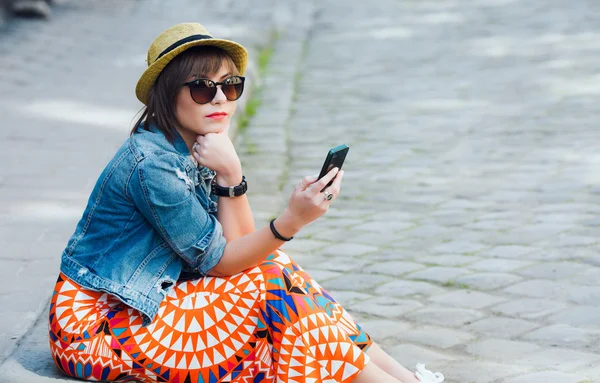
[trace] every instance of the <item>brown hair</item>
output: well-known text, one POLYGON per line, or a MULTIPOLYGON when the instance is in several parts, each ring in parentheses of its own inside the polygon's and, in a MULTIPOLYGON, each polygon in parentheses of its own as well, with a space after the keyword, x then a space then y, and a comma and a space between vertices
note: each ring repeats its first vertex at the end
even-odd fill
POLYGON ((176 98, 181 86, 193 75, 199 77, 209 77, 215 75, 225 63, 232 75, 238 75, 239 72, 230 56, 223 49, 212 46, 197 46, 186 50, 174 58, 162 71, 150 91, 147 104, 142 110, 142 114, 133 127, 131 134, 135 133, 139 128, 146 129, 152 124, 156 124, 170 142, 174 140, 176 127, 179 126, 175 111, 176 98))

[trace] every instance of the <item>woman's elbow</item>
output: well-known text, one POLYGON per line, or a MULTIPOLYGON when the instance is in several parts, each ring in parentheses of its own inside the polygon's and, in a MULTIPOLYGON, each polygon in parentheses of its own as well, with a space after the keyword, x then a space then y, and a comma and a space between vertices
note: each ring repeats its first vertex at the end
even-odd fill
POLYGON ((224 262, 220 262, 207 272, 208 277, 209 276, 218 277, 224 277, 229 276, 235 274, 235 273, 228 269, 223 263, 224 262))

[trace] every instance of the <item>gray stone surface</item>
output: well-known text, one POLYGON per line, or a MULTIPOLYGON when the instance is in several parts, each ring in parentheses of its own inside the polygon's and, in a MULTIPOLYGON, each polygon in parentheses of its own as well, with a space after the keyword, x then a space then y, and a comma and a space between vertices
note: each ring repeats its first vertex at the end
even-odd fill
POLYGON ((139 106, 131 92, 143 65, 145 49, 155 35, 172 23, 198 17, 213 33, 244 42, 254 55, 271 38, 269 25, 279 28, 270 64, 261 80, 260 107, 236 142, 250 186, 248 195, 259 227, 285 208, 291 189, 302 176, 317 173, 328 149, 343 142, 350 146, 342 192, 325 216, 306 227, 284 249, 335 295, 393 357, 411 369, 418 361, 445 374, 448 382, 475 383, 600 382, 598 307, 600 303, 599 219, 600 193, 597 156, 600 46, 600 5, 597 1, 535 0, 410 0, 293 2, 207 1, 177 0, 165 4, 152 0, 96 1, 82 0, 58 8, 51 23, 13 23, 2 32, 0 48, 0 161, 11 166, 0 167, 0 243, 5 287, 0 295, 3 321, 0 347, 6 357, 19 341, 19 346, 0 368, 0 380, 10 382, 50 382, 59 377, 47 357, 43 315, 56 274, 60 253, 80 214, 99 171, 125 137, 128 125, 139 106))
POLYGON ((549 300, 537 299, 512 299, 509 301, 493 307, 492 310, 496 313, 506 316, 512 316, 521 317, 527 319, 533 319, 546 316, 549 314, 559 311, 565 307, 565 304, 558 302, 549 300))
POLYGON ((548 369, 548 367, 565 371, 574 371, 583 367, 592 365, 600 361, 600 356, 596 353, 584 353, 567 349, 554 348, 546 350, 537 351, 523 358, 523 363, 531 364, 548 369))
POLYGON ((447 349, 473 340, 476 337, 472 333, 440 327, 430 326, 418 327, 420 328, 408 329, 402 333, 390 334, 387 336, 392 336, 401 341, 402 342, 409 342, 441 349, 447 349))
POLYGON ((539 326, 535 323, 519 319, 498 317, 490 317, 468 324, 464 329, 475 333, 493 337, 504 337, 511 338, 523 334, 536 328, 539 326))
POLYGON ((469 272, 465 268, 452 267, 436 267, 431 267, 424 270, 414 272, 407 275, 405 277, 410 279, 423 280, 441 283, 444 283, 455 280, 458 277, 469 272))
POLYGON ((452 380, 448 379, 449 382, 461 382, 477 383, 500 382, 504 382, 507 377, 514 375, 520 375, 532 369, 527 367, 509 364, 504 364, 485 361, 471 360, 465 361, 458 361, 440 364, 440 368, 445 368, 445 371, 451 370, 453 373, 451 377, 452 380))
POLYGON ((519 376, 505 381, 505 383, 546 383, 550 382, 573 383, 582 383, 589 382, 589 380, 586 376, 582 375, 569 374, 560 372, 552 371, 543 371, 519 376))
POLYGON ((556 324, 543 327, 529 333, 523 335, 523 339, 534 341, 540 344, 552 347, 560 346, 561 347, 570 347, 575 349, 586 350, 590 349, 600 351, 600 332, 596 330, 590 330, 579 328, 564 324, 556 324))
POLYGON ((494 290, 520 281, 523 279, 515 274, 501 273, 471 273, 473 274, 466 275, 456 278, 456 282, 464 284, 472 288, 482 290, 494 290))
POLYGON ((430 300, 438 304, 468 308, 479 309, 496 304, 496 303, 504 301, 506 298, 491 295, 486 293, 466 289, 464 290, 458 290, 443 294, 433 296, 430 300))
POLYGON ((384 262, 379 262, 368 266, 363 269, 366 272, 398 276, 417 270, 424 268, 425 266, 419 263, 398 261, 384 262))
POLYGON ((495 338, 486 338, 486 339, 473 342, 466 346, 467 353, 482 359, 490 360, 510 364, 517 364, 522 361, 522 357, 540 349, 540 346, 533 343, 529 343, 495 338))
POLYGON ((470 309, 437 307, 432 305, 429 305, 424 308, 407 314, 406 317, 417 322, 422 323, 436 324, 443 326, 459 326, 471 323, 472 322, 483 317, 483 313, 479 311, 470 309))

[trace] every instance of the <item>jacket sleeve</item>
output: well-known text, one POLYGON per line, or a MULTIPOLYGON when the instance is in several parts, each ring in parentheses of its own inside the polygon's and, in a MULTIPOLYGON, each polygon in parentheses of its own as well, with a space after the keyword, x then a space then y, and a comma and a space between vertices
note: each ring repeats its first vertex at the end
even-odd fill
POLYGON ((221 259, 225 248, 226 242, 221 225, 214 215, 209 214, 201 204, 196 195, 194 183, 186 174, 184 166, 177 157, 170 153, 148 156, 140 162, 130 180, 129 193, 134 203, 142 214, 179 256, 195 270, 203 274, 208 273, 221 259))

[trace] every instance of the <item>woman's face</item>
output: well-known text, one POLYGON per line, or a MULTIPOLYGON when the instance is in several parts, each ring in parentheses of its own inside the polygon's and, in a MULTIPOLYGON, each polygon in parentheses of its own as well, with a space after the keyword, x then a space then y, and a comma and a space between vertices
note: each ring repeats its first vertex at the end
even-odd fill
MULTIPOLYGON (((198 104, 191 97, 189 86, 182 86, 177 95, 175 111, 180 127, 177 129, 186 142, 193 142, 197 135, 204 135, 208 133, 222 133, 228 131, 231 121, 231 119, 236 109, 236 101, 228 101, 219 84, 217 87, 217 93, 211 101, 205 104, 198 104), (214 113, 225 114, 224 116, 215 116, 214 113)), ((226 65, 223 65, 219 71, 209 79, 215 82, 219 82, 232 75, 226 65)), ((193 74, 186 82, 195 80, 197 77, 193 74)))

